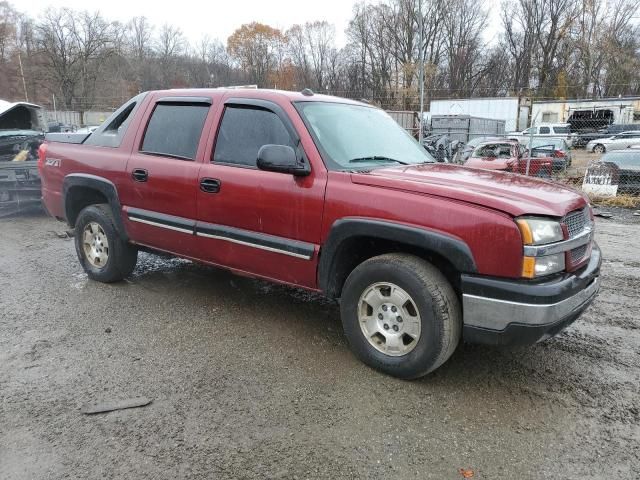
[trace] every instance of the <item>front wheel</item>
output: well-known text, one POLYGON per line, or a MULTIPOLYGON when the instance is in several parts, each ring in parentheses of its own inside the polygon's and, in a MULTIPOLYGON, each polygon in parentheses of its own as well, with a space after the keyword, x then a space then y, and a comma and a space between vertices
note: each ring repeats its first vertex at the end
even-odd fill
POLYGON ((596 153, 601 154, 605 153, 605 149, 604 145, 599 144, 594 147, 593 152, 596 153))
POLYGON ((134 270, 137 260, 137 249, 122 239, 118 233, 110 207, 104 203, 86 207, 79 213, 75 226, 75 246, 80 263, 87 274, 91 279, 106 283, 116 282, 123 279, 134 270))
POLYGON ((406 254, 386 254, 367 260, 354 269, 345 282, 341 300, 341 315, 345 334, 355 355, 366 364, 390 375, 405 379, 418 378, 436 369, 450 357, 460 341, 462 321, 459 300, 451 285, 439 270, 421 258, 406 254))

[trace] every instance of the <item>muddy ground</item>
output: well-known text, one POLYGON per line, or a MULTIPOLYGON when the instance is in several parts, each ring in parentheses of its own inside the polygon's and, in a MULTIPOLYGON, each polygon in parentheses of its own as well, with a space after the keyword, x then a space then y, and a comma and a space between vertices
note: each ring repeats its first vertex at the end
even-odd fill
POLYGON ((553 340, 531 347, 500 349, 462 345, 447 364, 423 380, 407 382, 384 376, 359 363, 350 353, 343 338, 336 305, 314 295, 232 275, 184 261, 143 255, 131 280, 109 286, 89 281, 78 266, 72 240, 57 237, 65 226, 40 214, 0 220, 0 479, 115 478, 414 478, 461 479, 460 468, 472 469, 478 479, 599 478, 636 478, 640 467, 640 249, 637 223, 598 219, 598 240, 604 252, 602 294, 579 321, 553 340), (90 416, 79 411, 84 403, 140 397, 154 399, 150 406, 90 416))

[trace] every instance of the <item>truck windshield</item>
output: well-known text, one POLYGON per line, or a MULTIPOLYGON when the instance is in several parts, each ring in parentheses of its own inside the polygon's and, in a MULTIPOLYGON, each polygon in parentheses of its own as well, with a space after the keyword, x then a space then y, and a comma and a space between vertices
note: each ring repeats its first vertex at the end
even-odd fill
POLYGON ((297 102, 296 106, 310 131, 326 163, 328 168, 342 170, 369 169, 393 165, 411 165, 434 162, 435 161, 424 148, 387 114, 378 108, 357 105, 323 102, 297 102))

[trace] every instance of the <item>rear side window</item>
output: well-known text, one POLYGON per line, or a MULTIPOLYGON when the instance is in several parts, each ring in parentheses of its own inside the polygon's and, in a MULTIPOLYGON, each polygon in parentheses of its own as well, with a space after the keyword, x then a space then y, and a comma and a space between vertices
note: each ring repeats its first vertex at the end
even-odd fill
POLYGON ((89 145, 116 148, 120 146, 129 125, 136 112, 138 107, 146 95, 146 92, 133 98, 123 105, 108 118, 84 141, 84 145, 89 145))
POLYGON ((570 132, 570 127, 564 126, 556 126, 558 127, 554 127, 554 132, 557 134, 569 134, 570 132))
POLYGON ((176 104, 158 104, 154 110, 146 130, 142 145, 141 152, 185 160, 194 160, 209 107, 208 105, 176 104))
POLYGON ((276 114, 268 110, 252 107, 227 106, 218 132, 214 154, 213 161, 219 163, 255 167, 259 149, 264 145, 269 144, 294 146, 291 137, 284 124, 276 114))

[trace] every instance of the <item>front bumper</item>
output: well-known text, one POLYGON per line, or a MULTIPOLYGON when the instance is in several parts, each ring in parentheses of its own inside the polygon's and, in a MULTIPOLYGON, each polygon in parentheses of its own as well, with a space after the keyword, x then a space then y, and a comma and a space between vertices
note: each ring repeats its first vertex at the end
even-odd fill
POLYGON ((463 337, 466 342, 499 345, 531 344, 553 336, 577 319, 584 310, 591 304, 598 292, 600 284, 599 276, 601 261, 601 252, 594 242, 590 260, 586 266, 575 272, 563 274, 552 279, 534 282, 506 280, 470 275, 462 275, 462 281, 464 322, 463 327, 463 337))

